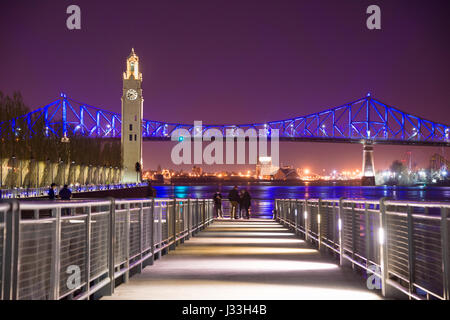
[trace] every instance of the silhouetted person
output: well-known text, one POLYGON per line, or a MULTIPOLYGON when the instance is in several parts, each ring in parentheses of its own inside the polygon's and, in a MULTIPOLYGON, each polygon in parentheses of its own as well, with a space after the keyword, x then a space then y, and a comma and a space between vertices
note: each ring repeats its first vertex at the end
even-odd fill
POLYGON ((247 189, 245 189, 242 194, 241 201, 241 210, 244 210, 246 213, 246 219, 249 219, 250 217, 249 210, 251 206, 251 197, 247 189))
POLYGON ((235 187, 229 192, 228 197, 229 200, 231 205, 231 211, 230 213, 231 219, 237 219, 237 211, 240 199, 237 186, 233 186, 235 187))
POLYGON ((55 200, 56 198, 55 190, 56 188, 56 184, 54 183, 52 183, 49 189, 48 194, 48 198, 51 200, 55 200))
POLYGON ((220 192, 218 191, 213 195, 215 213, 218 218, 223 218, 222 209, 222 196, 220 192))
POLYGON ((241 214, 242 208, 242 195, 243 195, 241 190, 238 190, 239 199, 238 204, 238 208, 236 216, 237 219, 240 219, 242 216, 242 212, 241 214))
POLYGON ((63 189, 60 190, 59 195, 61 200, 70 200, 72 196, 72 192, 68 189, 68 185, 64 185, 63 189))

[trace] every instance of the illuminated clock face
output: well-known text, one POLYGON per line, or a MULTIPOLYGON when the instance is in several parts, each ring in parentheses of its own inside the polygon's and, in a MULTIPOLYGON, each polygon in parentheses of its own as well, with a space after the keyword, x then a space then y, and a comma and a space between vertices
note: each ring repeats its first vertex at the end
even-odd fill
POLYGON ((136 100, 138 95, 136 90, 133 89, 129 89, 126 94, 127 99, 130 100, 136 100))

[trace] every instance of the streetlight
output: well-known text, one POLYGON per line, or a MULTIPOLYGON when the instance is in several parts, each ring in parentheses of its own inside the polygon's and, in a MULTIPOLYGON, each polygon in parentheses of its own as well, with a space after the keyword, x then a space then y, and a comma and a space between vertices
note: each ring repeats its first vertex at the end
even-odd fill
MULTIPOLYGON (((72 172, 72 182, 75 183, 76 183, 76 174, 75 165, 75 161, 71 161, 71 166, 70 168, 72 172)), ((70 171, 69 173, 69 181, 70 179, 70 171)))

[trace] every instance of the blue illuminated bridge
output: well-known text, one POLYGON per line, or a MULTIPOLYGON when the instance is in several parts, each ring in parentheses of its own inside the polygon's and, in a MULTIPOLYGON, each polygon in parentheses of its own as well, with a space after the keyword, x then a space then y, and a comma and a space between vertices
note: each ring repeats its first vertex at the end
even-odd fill
MULTIPOLYGON (((259 134, 263 134, 270 140, 272 130, 278 129, 280 141, 303 141, 361 143, 367 141, 377 144, 398 144, 440 146, 450 146, 449 137, 449 125, 435 122, 401 111, 378 100, 368 94, 360 99, 316 113, 278 121, 269 121, 265 123, 239 124, 234 125, 204 124, 202 128, 203 133, 210 129, 218 129, 225 136, 226 130, 241 129, 255 129, 259 134)), ((44 124, 46 134, 61 137, 65 135, 79 134, 89 137, 112 138, 119 138, 121 134, 121 115, 71 99, 64 93, 54 102, 8 122, 0 123, 0 135, 4 136, 12 133, 16 134, 25 127, 26 132, 33 134, 44 124)), ((186 129, 192 134, 194 125, 150 120, 142 120, 143 140, 170 140, 172 133, 178 129, 186 129)))

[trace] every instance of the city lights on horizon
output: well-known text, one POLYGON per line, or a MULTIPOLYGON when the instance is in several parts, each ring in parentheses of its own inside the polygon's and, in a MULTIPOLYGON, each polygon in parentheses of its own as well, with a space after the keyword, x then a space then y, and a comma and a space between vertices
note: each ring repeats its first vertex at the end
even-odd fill
MULTIPOLYGON (((263 179, 262 177, 257 175, 256 169, 224 170, 220 170, 208 172, 203 171, 202 168, 194 166, 191 171, 182 169, 178 170, 164 168, 160 171, 156 170, 146 170, 143 174, 143 178, 153 180, 157 179, 157 176, 160 175, 164 177, 164 179, 179 178, 199 178, 216 177, 221 179, 238 178, 246 178, 258 180, 267 180, 267 178, 263 179)), ((309 167, 299 168, 295 169, 289 166, 287 167, 282 167, 279 169, 289 169, 295 171, 297 175, 296 179, 306 181, 329 180, 347 180, 360 179, 362 175, 361 170, 356 168, 339 170, 335 169, 328 171, 324 169, 319 173, 317 173, 309 167)))

